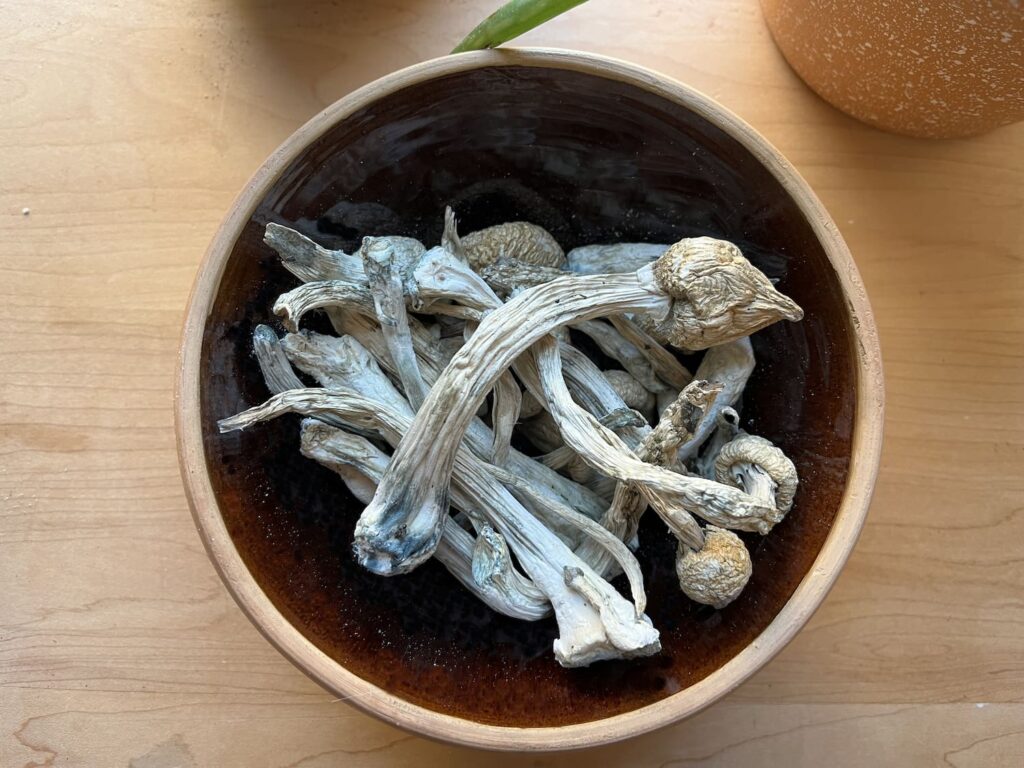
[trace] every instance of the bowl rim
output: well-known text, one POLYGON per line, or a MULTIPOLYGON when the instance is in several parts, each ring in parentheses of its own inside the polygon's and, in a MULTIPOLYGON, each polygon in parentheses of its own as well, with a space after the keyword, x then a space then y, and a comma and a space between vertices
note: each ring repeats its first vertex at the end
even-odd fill
POLYGON ((595 54, 552 48, 507 48, 438 57, 389 74, 337 100, 298 129, 271 154, 244 187, 217 230, 197 272, 183 326, 175 394, 175 426, 180 469, 193 518, 209 556, 230 594, 257 629, 289 660, 317 683, 360 709, 394 725, 434 739, 488 749, 530 751, 569 749, 602 745, 645 733, 695 714, 737 687, 781 651, 823 602, 851 552, 865 520, 880 462, 884 406, 884 388, 877 330, 861 278, 838 229, 806 182, 780 152, 754 129, 706 95, 678 81, 635 64, 595 54), (579 724, 527 728, 490 725, 437 712, 406 701, 360 678, 320 650, 280 613, 246 567, 227 530, 207 472, 201 420, 199 374, 204 330, 227 263, 240 232, 277 178, 300 153, 342 119, 382 97, 418 83, 479 68, 504 66, 537 67, 576 71, 633 85, 696 112, 742 144, 783 185, 811 226, 840 282, 854 339, 856 405, 850 467, 845 490, 831 529, 813 564, 787 602, 761 634, 733 658, 699 682, 664 699, 629 712, 579 724))

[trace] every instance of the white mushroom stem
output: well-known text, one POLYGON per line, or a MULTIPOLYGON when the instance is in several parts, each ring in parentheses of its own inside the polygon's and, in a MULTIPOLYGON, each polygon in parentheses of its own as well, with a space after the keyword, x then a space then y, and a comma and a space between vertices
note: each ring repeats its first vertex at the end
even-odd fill
POLYGON ((357 282, 365 279, 362 262, 357 256, 340 251, 328 250, 296 231, 271 222, 266 228, 263 241, 278 253, 285 268, 304 282, 332 280, 343 280, 349 282, 357 282))
MULTIPOLYGON (((564 666, 585 666, 597 660, 649 655, 661 650, 657 632, 645 615, 637 616, 635 608, 561 542, 546 526, 529 513, 489 471, 486 465, 467 450, 457 448, 454 464, 457 471, 453 478, 494 528, 504 536, 523 569, 552 603, 559 629, 559 638, 554 641, 555 658, 564 666)), ((261 405, 218 423, 222 432, 241 429, 288 412, 316 416, 324 412, 333 413, 349 423, 376 428, 394 446, 411 427, 411 421, 382 404, 354 394, 315 389, 283 392, 261 405)), ((403 536, 391 539, 396 546, 392 552, 372 552, 374 558, 388 557, 407 564, 410 558, 403 548, 403 536)), ((371 567, 374 572, 388 574, 403 572, 392 563, 386 567, 371 567)), ((379 566, 364 553, 357 551, 359 561, 379 566)), ((395 465, 393 456, 388 471, 395 465)))
MULTIPOLYGON (((490 457, 491 462, 500 466, 505 464, 510 456, 512 435, 519 418, 522 399, 522 391, 511 371, 505 371, 497 380, 492 391, 491 426, 494 435, 490 457)), ((464 338, 468 341, 478 324, 473 321, 467 321, 464 326, 464 338)))
MULTIPOLYGON (((505 615, 528 621, 538 620, 550 615, 550 603, 542 593, 513 567, 504 539, 487 525, 477 540, 448 517, 435 557, 468 589, 494 610, 505 615)), ((308 418, 303 422, 301 434, 301 451, 303 455, 337 472, 347 484, 352 473, 357 473, 371 488, 375 488, 391 458, 366 439, 308 418)), ((454 508, 474 510, 476 502, 465 498, 459 493, 453 493, 454 508)))
POLYGON ((659 380, 648 360, 634 344, 623 337, 616 328, 602 320, 590 320, 575 323, 572 327, 587 335, 604 354, 616 361, 636 380, 651 393, 667 390, 669 386, 659 380))
MULTIPOLYGON (((292 389, 301 389, 306 386, 297 376, 281 345, 276 332, 266 325, 259 325, 254 329, 253 338, 254 353, 268 389, 272 395, 292 389)), ((339 472, 353 496, 365 505, 372 498, 377 485, 369 483, 363 474, 349 468, 340 468, 339 472)), ((325 423, 338 427, 346 426, 330 415, 325 415, 323 419, 325 423)))
POLYGON ((414 409, 418 409, 425 399, 429 390, 419 370, 412 340, 407 313, 402 271, 403 264, 396 248, 388 238, 365 238, 362 247, 363 265, 372 294, 378 320, 391 357, 406 395, 414 409))
POLYGON ((726 408, 733 407, 739 399, 755 366, 755 360, 751 343, 749 338, 742 338, 712 348, 707 351, 696 372, 695 377, 720 385, 722 390, 696 430, 692 438, 680 447, 679 459, 684 462, 689 462, 696 456, 700 448, 718 426, 720 413, 726 408))
POLYGON ((579 274, 596 274, 635 271, 654 261, 665 253, 671 246, 667 244, 635 243, 619 243, 603 245, 591 245, 578 247, 569 251, 566 257, 568 269, 579 274))
POLYGON ((337 281, 323 281, 306 283, 278 297, 273 308, 274 313, 279 316, 287 329, 291 331, 297 330, 303 316, 314 309, 338 307, 357 311, 362 314, 376 317, 376 308, 370 291, 365 283, 359 284, 337 281))
POLYGON ((546 511, 580 529, 586 536, 585 540, 602 550, 617 563, 626 575, 630 585, 632 598, 638 615, 643 613, 646 608, 646 595, 643 585, 643 577, 638 563, 635 557, 622 541, 600 524, 566 506, 554 501, 549 497, 537 493, 532 486, 516 476, 500 468, 493 468, 494 475, 509 487, 517 498, 526 505, 543 507, 546 511))
POLYGON ((624 339, 632 343, 647 360, 657 377, 677 393, 693 380, 694 376, 679 361, 674 354, 663 346, 624 315, 614 315, 608 318, 624 339))
POLYGON ((410 569, 430 556, 438 539, 443 516, 449 506, 448 485, 457 449, 475 411, 495 382, 521 353, 558 327, 599 316, 631 312, 646 316, 679 347, 696 349, 742 337, 781 318, 799 319, 801 311, 792 301, 778 293, 768 280, 747 263, 732 245, 700 237, 699 242, 680 241, 652 266, 627 275, 567 276, 525 291, 485 317, 470 341, 454 356, 425 401, 406 441, 399 446, 373 500, 365 509, 356 528, 356 542, 364 560, 388 568, 410 569), (433 460, 425 463, 417 454, 426 444, 433 447, 433 460), (700 288, 710 284, 715 290, 710 298, 701 294, 700 288))

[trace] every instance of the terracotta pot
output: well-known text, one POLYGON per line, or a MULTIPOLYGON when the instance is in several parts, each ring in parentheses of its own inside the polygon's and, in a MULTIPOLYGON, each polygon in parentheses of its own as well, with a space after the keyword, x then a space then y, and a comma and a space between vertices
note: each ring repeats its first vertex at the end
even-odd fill
POLYGON ((635 735, 691 715, 736 687, 785 646, 821 603, 842 568, 864 521, 880 458, 883 388, 875 327, 857 271, 835 225, 795 170, 755 131, 706 97, 661 75, 613 60, 573 52, 504 50, 446 56, 385 77, 326 108, 277 149, 240 194, 211 244, 193 289, 183 334, 176 417, 182 471, 197 527, 228 589, 261 632, 303 671, 341 698, 394 724, 434 737, 489 748, 529 750, 590 746, 635 735), (738 600, 720 612, 683 599, 674 574, 675 540, 651 513, 640 530, 648 613, 662 632, 662 654, 567 671, 551 657, 554 621, 519 622, 491 612, 432 560, 407 577, 380 578, 357 566, 350 552, 352 529, 361 507, 334 474, 299 455, 295 419, 281 419, 241 433, 218 434, 216 421, 268 397, 250 346, 254 325, 273 321, 272 300, 296 284, 261 238, 267 221, 302 222, 317 239, 337 245, 360 237, 365 216, 386 214, 389 229, 438 243, 443 207, 450 202, 467 230, 524 217, 548 227, 565 247, 617 239, 665 242, 701 233, 732 239, 807 312, 801 323, 779 323, 753 337, 758 366, 744 394, 744 418, 793 456, 803 478, 794 507, 770 536, 750 538, 754 577, 738 600), (324 214, 341 201, 354 208, 344 227, 324 214))
POLYGON ((914 136, 944 138, 974 135, 1024 118, 1024 9, 1019 0, 971 0, 926 2, 918 0, 761 0, 768 27, 790 65, 820 96, 852 116, 883 129, 914 136))

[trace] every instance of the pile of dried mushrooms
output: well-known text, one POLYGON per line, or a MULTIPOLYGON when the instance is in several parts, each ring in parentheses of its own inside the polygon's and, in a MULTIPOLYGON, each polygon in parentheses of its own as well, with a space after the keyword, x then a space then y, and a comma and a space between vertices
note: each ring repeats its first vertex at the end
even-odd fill
POLYGON ((415 239, 400 236, 366 237, 357 253, 327 250, 296 231, 270 223, 264 238, 302 285, 280 296, 273 308, 288 332, 282 337, 265 324, 254 330, 254 351, 272 396, 266 403, 220 422, 221 431, 240 430, 285 413, 302 414, 300 452, 338 473, 365 508, 355 525, 354 555, 363 566, 382 577, 407 573, 433 556, 492 610, 529 622, 554 614, 558 627, 554 656, 565 667, 585 666, 597 660, 651 655, 660 650, 659 633, 647 616, 643 578, 635 556, 639 519, 649 506, 678 540, 677 571, 681 592, 694 601, 721 609, 737 598, 751 576, 751 558, 736 530, 767 534, 789 511, 798 482, 794 465, 772 442, 742 431, 736 407, 755 363, 749 335, 778 320, 801 320, 802 310, 784 295, 729 242, 703 237, 666 244, 587 245, 566 253, 545 229, 523 221, 499 225, 461 236, 449 208, 441 244, 428 250, 415 239), (567 328, 584 335, 615 367, 604 370, 572 343, 567 328), (303 316, 323 309, 338 335, 300 330, 303 316), (693 376, 670 350, 707 351, 693 376), (629 583, 629 600, 608 582, 621 573, 629 583), (295 369, 320 384, 306 388, 295 369), (512 444, 535 446, 530 456, 512 444))

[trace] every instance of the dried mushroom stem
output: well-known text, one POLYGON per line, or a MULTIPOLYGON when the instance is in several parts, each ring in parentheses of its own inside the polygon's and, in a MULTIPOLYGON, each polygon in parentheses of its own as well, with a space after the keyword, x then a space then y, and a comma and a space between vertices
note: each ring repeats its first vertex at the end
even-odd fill
MULTIPOLYGON (((530 621, 542 619, 551 614, 550 602, 528 579, 514 569, 503 537, 485 525, 476 540, 448 517, 435 557, 469 590, 495 611, 519 619, 530 621)), ((340 474, 347 484, 351 473, 356 472, 374 489, 391 458, 366 439, 313 420, 304 420, 301 433, 301 453, 340 474)), ((453 493, 456 509, 473 509, 474 502, 453 493)))
MULTIPOLYGON (((632 312, 647 317, 678 346, 697 349, 739 338, 783 317, 799 319, 799 307, 782 295, 727 242, 718 247, 707 237, 696 242, 680 241, 650 267, 625 275, 567 276, 523 292, 486 316, 470 341, 456 354, 429 394, 406 440, 399 446, 373 500, 365 509, 355 530, 359 561, 385 575, 393 569, 409 570, 428 558, 438 542, 443 516, 449 506, 448 489, 456 452, 476 409, 498 378, 523 351, 558 327, 599 316, 632 312), (423 462, 419 455, 429 445, 433 450, 433 461, 423 462), (699 289, 710 286, 710 298, 699 289)), ((757 515, 752 506, 743 509, 757 515)))
MULTIPOLYGON (((526 573, 551 602, 559 628, 559 635, 553 646, 556 659, 564 666, 585 666, 597 660, 651 655, 661 649, 658 633, 646 616, 637 616, 634 606, 623 598, 542 523, 525 509, 489 471, 486 465, 467 450, 456 448, 454 479, 495 529, 503 535, 526 573)), ((329 411, 348 423, 379 429, 383 437, 393 446, 409 433, 412 422, 381 403, 350 393, 313 389, 284 392, 274 396, 266 403, 218 423, 222 432, 241 429, 285 413, 297 413, 314 416, 329 411)), ((371 570, 391 574, 401 572, 392 567, 371 570)), ((375 555, 405 558, 401 551, 375 555)), ((395 465, 393 456, 388 470, 395 465)))
POLYGON ((631 320, 623 315, 614 315, 608 318, 624 339, 633 344, 646 359, 657 377, 678 394, 695 377, 679 361, 674 354, 665 348, 631 320))
POLYGON ((358 282, 365 279, 361 258, 341 251, 328 250, 296 231, 271 222, 265 229, 264 242, 278 253, 285 268, 304 282, 310 282, 330 280, 342 280, 348 282, 358 282))
POLYGON ((566 257, 567 269, 579 274, 597 274, 623 272, 634 272, 653 262, 665 253, 671 246, 667 244, 635 243, 620 243, 614 244, 581 246, 569 251, 566 257))
POLYGON ((749 338, 742 338, 712 348, 707 351, 696 372, 696 378, 707 380, 722 386, 722 390, 711 409, 707 413, 691 439, 680 448, 679 457, 682 462, 689 462, 696 456, 700 448, 718 426, 720 414, 727 408, 733 407, 739 399, 755 366, 755 360, 751 343, 749 338))
MULTIPOLYGON (((277 334, 267 325, 259 325, 254 329, 253 338, 254 353, 268 389, 273 394, 292 389, 301 389, 306 386, 295 373, 279 341, 277 334)), ((372 498, 377 485, 369 483, 365 476, 349 467, 341 467, 338 472, 355 498, 365 505, 372 498)), ((325 423, 338 427, 346 426, 328 414, 323 417, 325 423)), ((363 431, 362 435, 371 434, 363 431)))
POLYGON ((636 380, 651 393, 667 390, 669 386, 658 379, 647 357, 631 342, 623 337, 616 328, 602 320, 590 320, 577 323, 572 326, 588 336, 604 354, 616 361, 636 380))
POLYGON ((408 262, 404 263, 399 249, 387 238, 365 238, 362 247, 363 265, 372 294, 377 316, 391 359, 394 364, 404 392, 415 410, 426 400, 429 389, 420 372, 413 344, 406 308, 403 269, 408 267, 408 262))
MULTIPOLYGON (((620 539, 599 523, 535 491, 533 487, 516 476, 499 468, 495 468, 494 475, 508 486, 519 500, 531 506, 540 507, 560 519, 580 529, 586 536, 585 541, 602 550, 619 565, 629 581, 632 599, 638 616, 645 611, 647 600, 643 585, 643 576, 636 558, 620 539)), ((595 572, 601 574, 599 569, 595 568, 595 572)))

